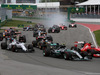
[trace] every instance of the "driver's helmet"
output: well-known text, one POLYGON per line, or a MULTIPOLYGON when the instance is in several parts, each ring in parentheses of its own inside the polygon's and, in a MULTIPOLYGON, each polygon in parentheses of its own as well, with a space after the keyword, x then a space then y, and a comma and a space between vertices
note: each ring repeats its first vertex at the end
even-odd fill
POLYGON ((93 45, 91 44, 93 43, 89 42, 90 45, 93 45))
POLYGON ((16 38, 16 36, 13 36, 13 38, 16 38))
POLYGON ((7 30, 4 31, 7 32, 7 30))
POLYGON ((62 46, 65 47, 66 47, 65 43, 63 43, 62 46))
POLYGON ((41 28, 38 29, 41 30, 41 28))
POLYGON ((46 39, 47 38, 43 38, 44 42, 46 39))
POLYGON ((62 46, 65 46, 65 43, 63 43, 62 46))
POLYGON ((85 45, 86 41, 84 41, 84 43, 85 45))
POLYGON ((77 47, 77 44, 75 44, 74 47, 77 47))

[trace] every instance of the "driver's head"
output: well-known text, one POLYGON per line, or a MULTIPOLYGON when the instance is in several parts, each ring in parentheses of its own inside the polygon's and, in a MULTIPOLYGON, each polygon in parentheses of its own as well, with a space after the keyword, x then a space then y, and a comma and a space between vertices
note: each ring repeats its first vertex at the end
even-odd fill
POLYGON ((84 41, 84 43, 85 45, 86 41, 84 41))

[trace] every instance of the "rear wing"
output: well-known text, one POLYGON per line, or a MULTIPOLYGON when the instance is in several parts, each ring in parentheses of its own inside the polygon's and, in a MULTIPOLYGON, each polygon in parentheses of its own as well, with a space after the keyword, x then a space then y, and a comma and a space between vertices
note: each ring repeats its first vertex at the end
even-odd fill
POLYGON ((18 34, 21 34, 21 32, 15 32, 16 36, 18 34))
POLYGON ((47 32, 41 32, 41 34, 47 34, 47 32))
POLYGON ((74 42, 74 44, 84 44, 86 42, 84 41, 78 41, 74 42))

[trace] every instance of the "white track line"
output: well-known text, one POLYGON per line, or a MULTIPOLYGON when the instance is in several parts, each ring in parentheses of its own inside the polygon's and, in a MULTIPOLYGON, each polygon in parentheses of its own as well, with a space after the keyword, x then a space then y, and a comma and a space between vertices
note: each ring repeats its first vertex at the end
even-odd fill
POLYGON ((98 73, 88 72, 75 70, 73 71, 77 72, 87 75, 100 75, 100 73, 98 73))
MULTIPOLYGON (((89 29, 89 31, 92 37, 95 47, 98 48, 98 46, 95 40, 95 38, 94 39, 93 32, 90 30, 91 29, 83 25, 82 26, 83 26, 89 29)), ((81 25, 81 24, 80 24, 81 25)))

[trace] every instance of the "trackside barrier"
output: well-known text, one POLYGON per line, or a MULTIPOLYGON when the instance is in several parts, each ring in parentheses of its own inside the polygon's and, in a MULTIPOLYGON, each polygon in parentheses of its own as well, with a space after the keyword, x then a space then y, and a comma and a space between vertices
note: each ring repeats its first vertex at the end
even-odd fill
POLYGON ((21 26, 20 24, 16 26, 19 28, 20 27, 24 27, 23 23, 21 26))
POLYGON ((27 23, 32 23, 32 21, 27 21, 27 23))
POLYGON ((0 20, 0 28, 6 24, 8 20, 6 20, 2 22, 0 20))
POLYGON ((68 20, 67 18, 67 21, 71 23, 75 23, 76 22, 72 20, 68 20))

